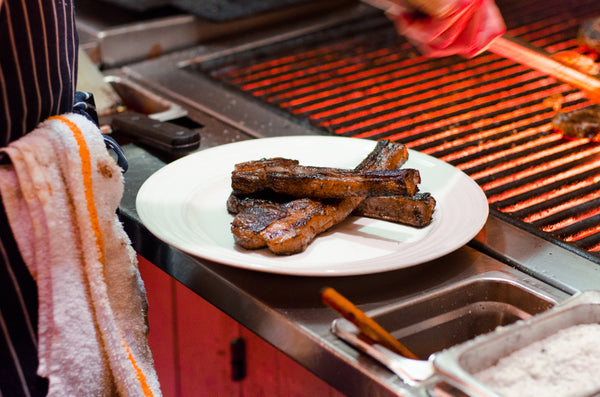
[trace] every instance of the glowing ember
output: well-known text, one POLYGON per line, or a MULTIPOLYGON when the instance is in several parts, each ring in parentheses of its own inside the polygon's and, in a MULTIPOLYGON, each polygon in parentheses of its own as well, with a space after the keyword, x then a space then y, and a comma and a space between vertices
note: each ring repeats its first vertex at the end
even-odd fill
MULTIPOLYGON (((563 186, 557 189, 551 190, 541 194, 537 195, 534 197, 506 207, 498 208, 503 212, 514 212, 519 211, 537 204, 543 203, 549 200, 586 187, 600 182, 600 175, 596 175, 586 179, 578 183, 563 186)), ((523 219, 525 221, 530 223, 542 219, 543 216, 547 216, 547 214, 542 215, 538 213, 539 214, 532 214, 523 219)), ((556 230, 554 226, 546 231, 551 231, 556 230)))
MULTIPOLYGON (((496 174, 524 164, 553 155, 562 151, 566 151, 582 145, 589 141, 586 139, 579 139, 581 140, 567 142, 561 145, 554 146, 546 150, 541 150, 534 153, 528 153, 522 157, 508 161, 502 163, 477 173, 469 174, 473 179, 478 180, 484 177, 496 174)), ((504 151, 501 151, 494 154, 498 158, 526 151, 533 148, 540 147, 546 143, 558 141, 563 137, 560 133, 555 133, 529 142, 526 144, 517 146, 504 151)))
POLYGON ((572 242, 577 241, 592 235, 600 232, 600 224, 580 232, 574 235, 565 237, 563 241, 572 242))
POLYGON ((544 226, 541 229, 547 232, 553 232, 558 231, 568 226, 572 225, 589 218, 600 214, 600 208, 596 208, 591 211, 583 212, 578 214, 574 216, 569 217, 559 222, 550 225, 544 226))

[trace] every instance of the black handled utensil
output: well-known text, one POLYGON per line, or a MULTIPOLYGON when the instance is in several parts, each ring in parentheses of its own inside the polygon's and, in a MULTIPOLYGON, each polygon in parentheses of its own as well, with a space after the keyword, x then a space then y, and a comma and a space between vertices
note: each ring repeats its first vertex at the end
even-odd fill
POLYGON ((126 111, 111 116, 110 126, 113 133, 125 135, 137 143, 141 143, 159 149, 170 150, 193 150, 199 147, 200 141, 200 137, 199 132, 170 122, 155 120, 143 114, 126 111))

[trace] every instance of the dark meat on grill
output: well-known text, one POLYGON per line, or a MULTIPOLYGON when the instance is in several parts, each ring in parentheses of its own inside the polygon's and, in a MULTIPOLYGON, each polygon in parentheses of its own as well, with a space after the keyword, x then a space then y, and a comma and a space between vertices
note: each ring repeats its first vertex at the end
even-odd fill
POLYGON ((570 66, 578 70, 587 74, 594 75, 598 74, 600 71, 600 65, 593 59, 589 56, 574 50, 566 50, 553 54, 552 53, 552 58, 570 66))
POLYGON ((297 197, 322 198, 344 198, 354 196, 358 197, 399 195, 403 194, 411 196, 417 191, 417 186, 420 182, 420 176, 418 171, 413 169, 356 170, 322 167, 314 167, 295 165, 273 165, 273 158, 255 162, 255 168, 247 171, 234 170, 232 174, 232 187, 235 192, 247 194, 255 193, 262 190, 269 190, 297 197))
MULTIPOLYGON (((252 248, 261 248, 257 241, 263 240, 263 244, 276 254, 291 254, 303 251, 317 235, 345 219, 360 203, 365 198, 361 197, 351 197, 343 199, 330 201, 321 201, 309 199, 300 199, 289 202, 290 210, 283 217, 272 222, 267 226, 261 229, 266 222, 258 220, 259 215, 242 215, 248 212, 243 210, 235 217, 231 228, 235 242, 243 247, 252 248)), ((408 157, 407 149, 403 145, 385 141, 379 141, 374 149, 361 163, 357 168, 364 169, 394 169, 405 163, 408 157)))
POLYGON ((553 127, 558 130, 562 131, 564 136, 574 138, 585 138, 596 139, 598 134, 600 131, 600 105, 594 105, 592 106, 568 112, 557 112, 552 121, 553 127))
POLYGON ((578 41, 583 45, 587 47, 591 50, 597 52, 595 53, 600 53, 600 18, 594 17, 583 21, 580 27, 578 35, 578 41))

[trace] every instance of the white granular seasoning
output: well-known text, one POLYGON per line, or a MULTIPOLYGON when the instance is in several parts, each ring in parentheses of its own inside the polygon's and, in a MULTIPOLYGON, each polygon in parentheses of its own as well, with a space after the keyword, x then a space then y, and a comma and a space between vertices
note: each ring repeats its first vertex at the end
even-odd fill
POLYGON ((544 339, 531 344, 499 360, 497 364, 480 372, 475 374, 475 377, 505 397, 576 396, 589 395, 600 390, 600 324, 583 324, 566 328, 544 339))

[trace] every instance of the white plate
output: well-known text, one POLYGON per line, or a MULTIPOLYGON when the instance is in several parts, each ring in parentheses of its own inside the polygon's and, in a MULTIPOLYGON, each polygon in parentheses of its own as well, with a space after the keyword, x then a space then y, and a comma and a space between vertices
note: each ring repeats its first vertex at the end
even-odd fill
POLYGON ((230 231, 230 224, 233 218, 226 210, 226 201, 231 191, 231 173, 235 163, 269 157, 284 157, 298 159, 301 164, 349 168, 353 168, 375 147, 375 141, 352 138, 325 136, 291 136, 249 140, 220 146, 197 152, 167 165, 148 178, 138 192, 136 203, 138 213, 143 224, 161 240, 190 254, 227 265, 259 271, 293 275, 314 276, 340 276, 376 273, 417 265, 440 257, 461 247, 474 237, 483 226, 488 216, 488 204, 485 195, 479 186, 465 174, 452 166, 430 156, 411 150, 405 167, 418 169, 421 174, 420 192, 431 192, 437 203, 432 224, 422 229, 360 217, 352 217, 317 237, 304 252, 288 256, 277 256, 264 249, 252 251, 236 246, 230 231))

